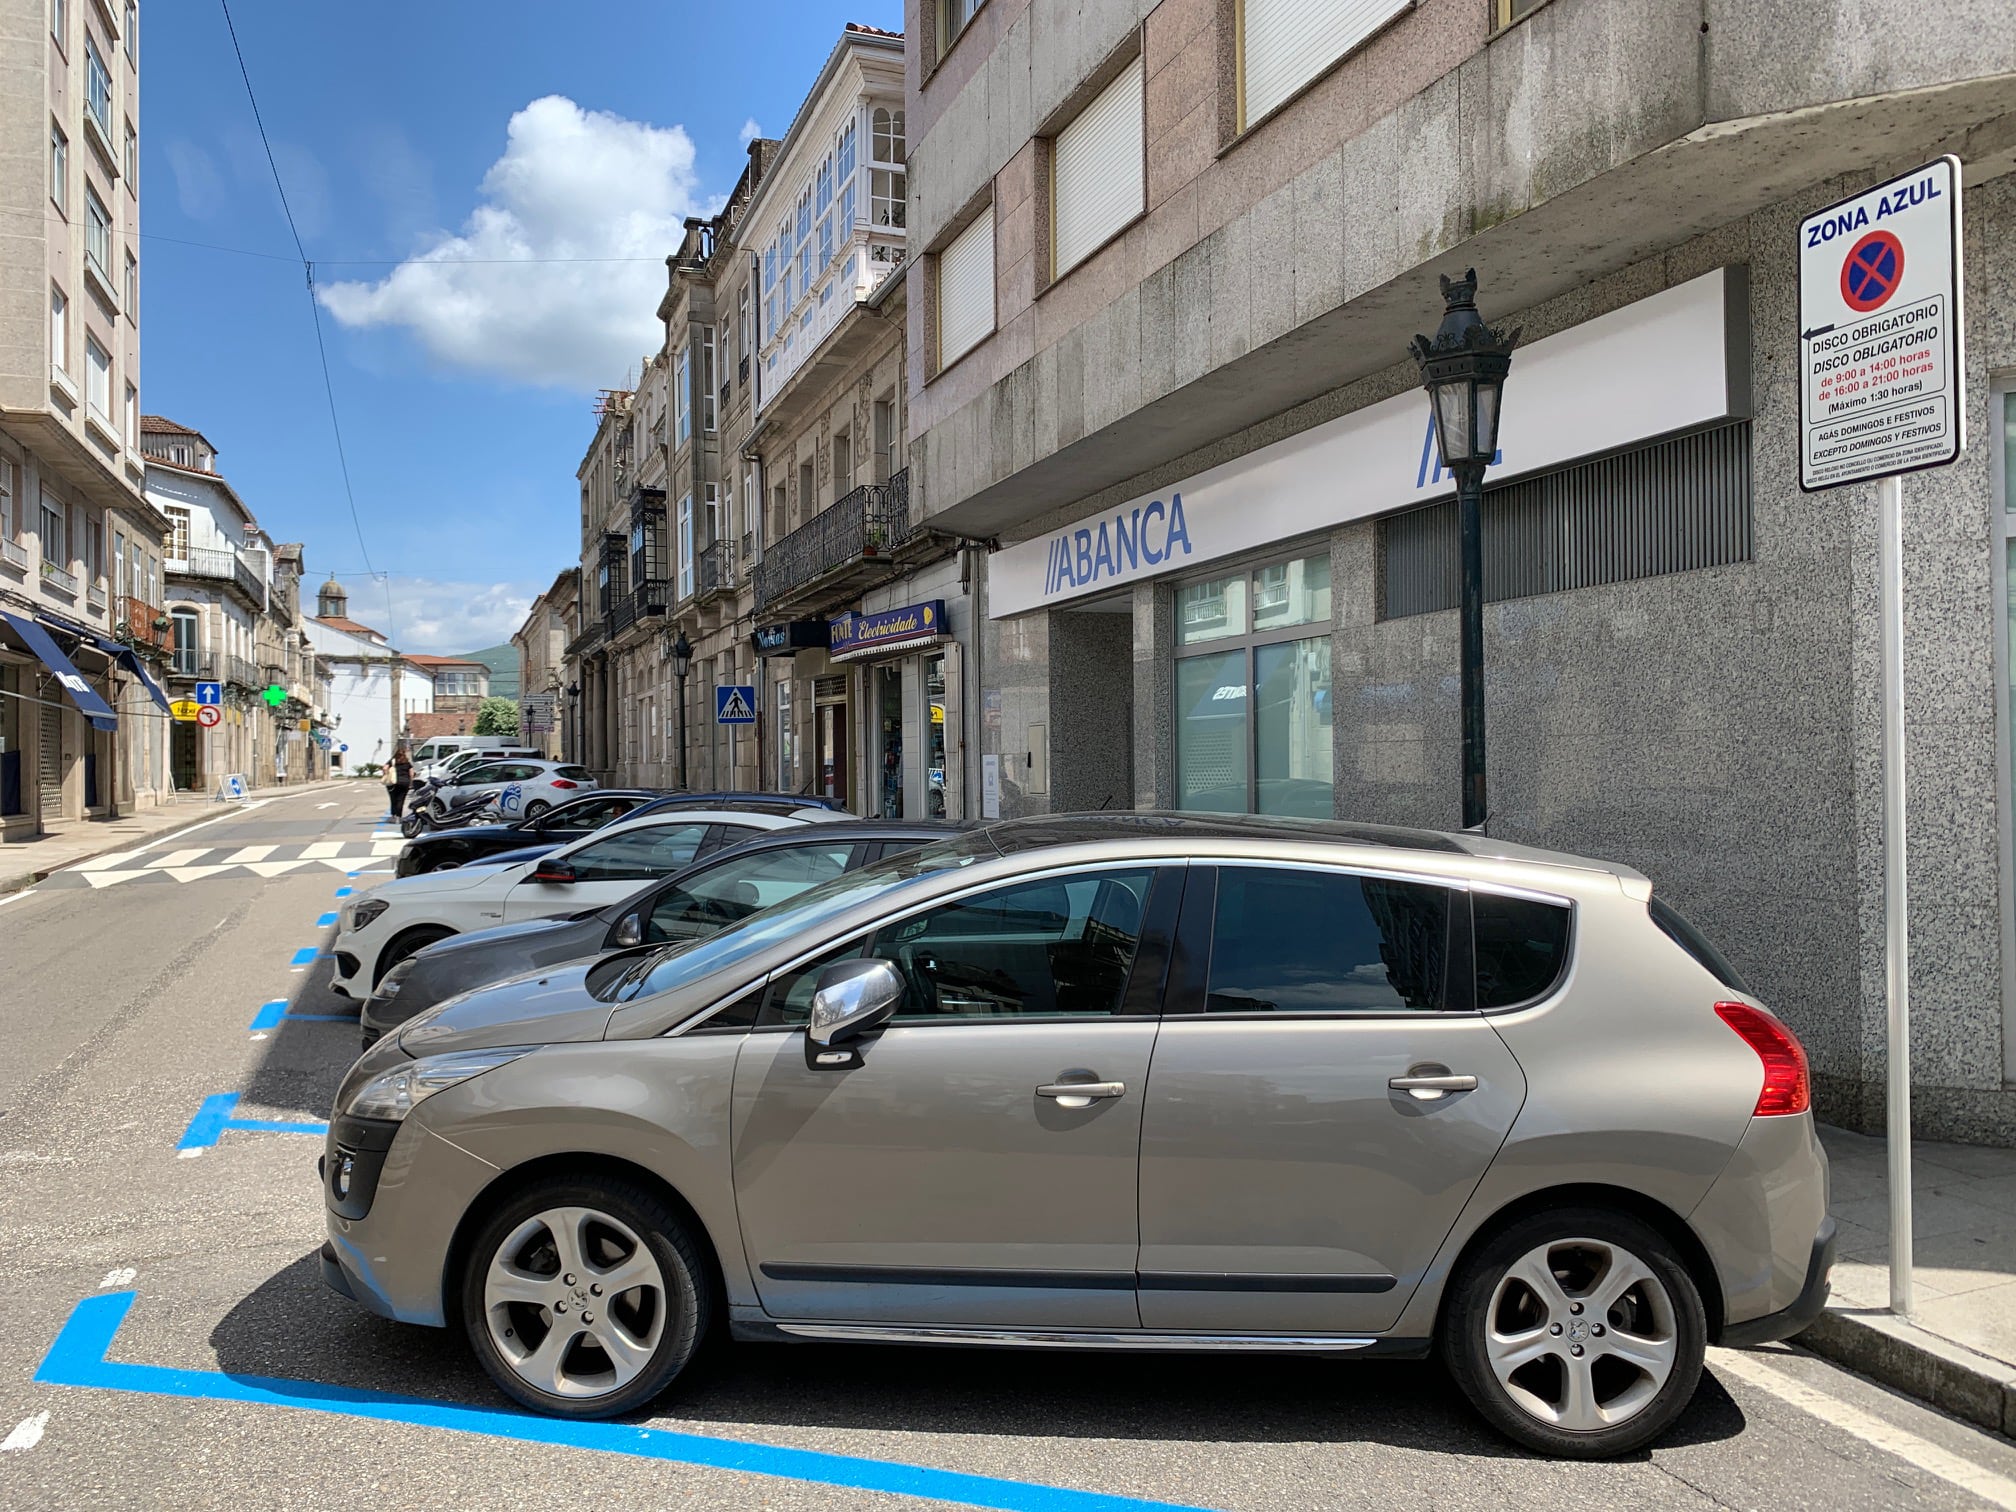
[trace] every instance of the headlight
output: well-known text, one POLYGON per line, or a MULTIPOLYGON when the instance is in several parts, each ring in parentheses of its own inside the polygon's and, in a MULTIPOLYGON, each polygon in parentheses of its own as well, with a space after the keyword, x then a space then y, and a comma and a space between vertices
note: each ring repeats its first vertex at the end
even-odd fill
POLYGON ((484 1072, 509 1063, 540 1046, 515 1046, 452 1053, 424 1058, 383 1073, 362 1085, 341 1111, 343 1115, 400 1122, 423 1099, 484 1072))
POLYGON ((395 965, 380 981, 374 994, 377 999, 388 1000, 398 995, 404 980, 410 973, 415 963, 415 957, 409 956, 395 965))
POLYGON ((368 898, 351 905, 347 927, 351 931, 361 930, 389 909, 389 903, 384 900, 375 898, 368 898))

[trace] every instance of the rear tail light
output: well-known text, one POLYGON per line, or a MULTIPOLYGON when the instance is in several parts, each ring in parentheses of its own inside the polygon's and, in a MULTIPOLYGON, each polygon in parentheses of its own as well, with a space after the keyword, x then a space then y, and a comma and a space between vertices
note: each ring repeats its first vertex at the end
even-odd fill
POLYGON ((1742 1002, 1719 1002, 1713 1011, 1756 1052, 1763 1066, 1764 1081, 1753 1112, 1755 1116, 1780 1116, 1804 1113, 1810 1108, 1810 1082, 1806 1055, 1798 1040, 1780 1020, 1766 1011, 1742 1002))
POLYGON ((578 786, 574 781, 558 778, 554 778, 549 781, 550 786, 557 789, 572 790, 578 786))

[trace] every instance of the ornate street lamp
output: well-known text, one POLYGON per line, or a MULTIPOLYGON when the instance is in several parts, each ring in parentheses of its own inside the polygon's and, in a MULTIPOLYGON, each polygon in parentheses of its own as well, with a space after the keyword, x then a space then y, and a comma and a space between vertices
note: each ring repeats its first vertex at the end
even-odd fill
POLYGON ((688 790, 687 720, 686 684, 693 654, 693 649, 682 627, 675 638, 666 645, 666 650, 671 659, 677 686, 678 773, 680 790, 688 790))
POLYGON ((1496 457, 1502 387, 1522 328, 1506 334, 1485 324, 1476 307, 1477 274, 1472 268, 1461 279, 1440 278, 1445 304, 1444 318, 1433 339, 1418 335, 1410 346, 1430 398, 1442 465, 1455 478, 1458 490, 1461 534, 1460 611, 1460 696, 1462 727, 1462 811, 1465 830, 1481 830, 1487 818, 1486 743, 1483 673, 1483 611, 1481 503, 1485 470, 1496 457))

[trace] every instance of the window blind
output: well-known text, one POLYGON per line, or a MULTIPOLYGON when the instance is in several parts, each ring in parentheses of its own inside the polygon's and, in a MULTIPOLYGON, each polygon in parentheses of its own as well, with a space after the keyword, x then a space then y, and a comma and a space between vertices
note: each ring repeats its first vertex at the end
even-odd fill
POLYGON ((1415 0, 1241 0, 1243 87, 1242 129, 1276 108, 1345 54, 1413 4, 1415 0))
POLYGON ((940 367, 950 364, 992 333, 995 325, 995 261, 994 210, 991 204, 938 256, 938 310, 940 367))
POLYGON ((1085 258, 1143 210, 1145 199, 1144 168, 1144 61, 1137 56, 1055 139, 1052 160, 1052 277, 1060 276, 1085 258))

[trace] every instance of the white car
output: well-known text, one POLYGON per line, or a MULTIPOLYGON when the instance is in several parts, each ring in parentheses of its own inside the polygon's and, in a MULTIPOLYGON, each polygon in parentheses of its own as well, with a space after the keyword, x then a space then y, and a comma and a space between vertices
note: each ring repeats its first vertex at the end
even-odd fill
POLYGON ((600 786, 584 766, 547 760, 515 758, 492 762, 486 761, 454 772, 435 792, 442 804, 453 804, 473 796, 495 794, 500 819, 537 818, 556 804, 600 786))
POLYGON ((700 856, 773 829, 850 819, 845 812, 811 807, 775 813, 719 809, 678 810, 608 826, 538 859, 503 865, 475 865, 395 879, 343 904, 333 951, 335 967, 331 985, 339 994, 363 1000, 392 966, 430 944, 454 934, 524 920, 599 908, 629 896, 643 884, 674 872, 700 856))

